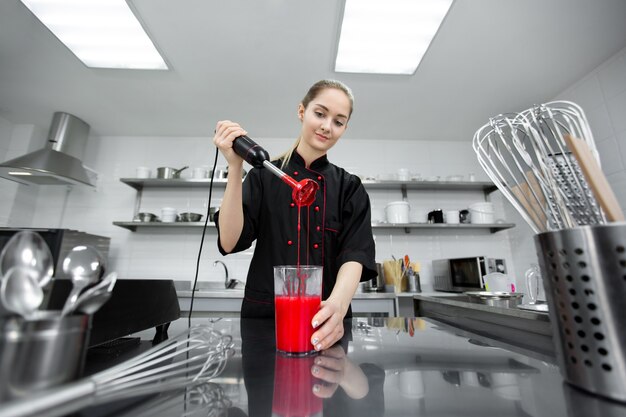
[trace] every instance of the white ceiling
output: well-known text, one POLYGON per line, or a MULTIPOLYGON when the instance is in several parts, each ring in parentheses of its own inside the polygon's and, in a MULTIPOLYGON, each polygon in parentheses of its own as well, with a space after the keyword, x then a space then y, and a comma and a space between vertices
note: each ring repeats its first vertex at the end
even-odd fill
POLYGON ((345 137, 368 139, 414 139, 469 140, 476 129, 497 113, 521 110, 537 102, 549 100, 626 45, 626 0, 457 0, 416 73, 411 76, 391 76, 336 73, 332 71, 343 1, 238 0, 218 1, 196 0, 130 0, 133 8, 170 66, 170 71, 101 70, 87 68, 48 31, 18 0, 1 0, 0 5, 0 116, 14 123, 32 123, 47 128, 54 111, 65 111, 83 118, 97 135, 209 136, 217 120, 226 118, 241 122, 253 137, 294 137, 298 134, 297 105, 311 83, 323 78, 338 78, 352 87, 356 98, 355 112, 345 137))

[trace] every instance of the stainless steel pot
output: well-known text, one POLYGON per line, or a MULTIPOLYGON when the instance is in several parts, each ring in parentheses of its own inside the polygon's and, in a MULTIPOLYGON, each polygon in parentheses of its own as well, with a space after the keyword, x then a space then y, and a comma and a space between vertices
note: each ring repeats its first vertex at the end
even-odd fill
POLYGON ((157 170, 157 178, 162 179, 176 179, 180 178, 180 173, 189 167, 187 166, 184 167, 179 169, 177 169, 169 167, 158 167, 157 170))
POLYGON ((522 301, 523 293, 501 292, 465 292, 471 302, 497 307, 514 308, 518 306, 522 301))

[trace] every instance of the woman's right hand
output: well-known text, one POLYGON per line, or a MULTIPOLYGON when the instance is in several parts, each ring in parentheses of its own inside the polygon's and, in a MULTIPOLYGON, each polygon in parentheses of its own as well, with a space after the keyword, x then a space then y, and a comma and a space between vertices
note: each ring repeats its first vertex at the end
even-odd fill
POLYGON ((238 123, 227 120, 217 122, 213 142, 217 148, 221 151, 229 165, 243 164, 243 159, 234 152, 232 146, 234 139, 247 133, 238 123))

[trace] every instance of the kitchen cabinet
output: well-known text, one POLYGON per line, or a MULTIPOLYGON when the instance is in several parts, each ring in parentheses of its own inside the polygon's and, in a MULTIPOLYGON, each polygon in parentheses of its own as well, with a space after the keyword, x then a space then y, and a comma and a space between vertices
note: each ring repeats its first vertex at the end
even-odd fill
MULTIPOLYGON (((407 190, 436 190, 453 192, 458 191, 469 191, 474 190, 483 192, 487 201, 489 194, 498 189, 492 182, 463 182, 441 181, 385 181, 363 180, 363 185, 369 190, 398 190, 401 194, 403 199, 407 199, 407 190)), ((132 219, 140 211, 143 194, 146 189, 171 188, 209 188, 210 179, 154 179, 123 178, 119 180, 137 191, 132 219)), ((514 227, 512 223, 475 224, 415 223, 398 224, 384 223, 372 223, 372 229, 401 229, 408 233, 413 229, 438 230, 458 229, 463 230, 488 230, 493 233, 514 227)), ((180 222, 172 223, 125 221, 114 221, 114 225, 125 228, 134 232, 139 228, 204 228, 204 221, 198 222, 180 222)), ((215 179, 212 184, 216 188, 225 188, 227 179, 215 179)), ((216 226, 212 223, 208 224, 212 227, 216 226)))

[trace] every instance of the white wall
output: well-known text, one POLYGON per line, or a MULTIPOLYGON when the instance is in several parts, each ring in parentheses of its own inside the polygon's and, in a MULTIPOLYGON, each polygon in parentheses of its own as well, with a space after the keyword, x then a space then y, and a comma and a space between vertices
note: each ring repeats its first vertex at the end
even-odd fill
MULTIPOLYGON (((123 278, 152 278, 193 280, 201 233, 200 229, 174 230, 141 229, 135 233, 112 225, 112 221, 131 221, 137 191, 119 181, 120 177, 134 177, 136 166, 149 166, 154 170, 159 166, 181 167, 186 166, 212 165, 215 150, 209 138, 147 137, 93 137, 89 140, 84 163, 99 172, 97 188, 76 187, 68 191, 66 187, 40 187, 34 219, 24 226, 71 228, 111 237, 110 269, 118 271, 123 278)), ((344 139, 329 153, 332 161, 362 176, 394 173, 402 166, 424 177, 475 174, 477 180, 487 180, 477 163, 469 142, 408 141, 384 139, 379 141, 344 139)), ((431 281, 430 260, 443 257, 483 255, 502 257, 513 267, 507 231, 491 234, 487 232, 437 232, 413 230, 408 235, 402 231, 377 231, 375 235, 377 246, 377 261, 408 254, 412 260, 421 262, 424 289, 428 289, 431 281)), ((158 214, 162 206, 174 206, 180 211, 187 211, 206 212, 207 189, 144 189, 141 210, 158 214)), ((464 209, 472 202, 484 200, 483 192, 410 191, 408 196, 413 211, 423 217, 432 209, 464 209)), ((220 281, 223 277, 222 269, 213 268, 212 261, 222 258, 217 251, 215 229, 208 229, 198 279, 220 281)), ((224 258, 233 276, 244 280, 251 257, 250 253, 230 255, 224 258)), ((375 213, 381 213, 388 201, 401 200, 400 191, 372 190, 370 194, 375 213)), ((293 140, 265 138, 257 140, 274 156, 289 146, 293 140)), ((496 218, 503 218, 502 200, 497 192, 492 194, 496 207, 496 218)), ((218 204, 224 189, 219 188, 214 191, 214 205, 218 204)), ((225 165, 221 155, 217 166, 225 165)))
MULTIPOLYGON (((119 177, 132 177, 136 166, 195 166, 213 164, 214 150, 209 138, 145 137, 94 137, 89 140, 85 163, 100 173, 96 189, 77 187, 68 192, 66 188, 20 186, 5 180, 0 181, 0 225, 74 228, 111 237, 110 267, 126 278, 168 278, 189 280, 193 278, 201 230, 170 231, 142 230, 134 233, 111 225, 114 220, 131 220, 136 192, 119 181, 119 177)), ((536 259, 532 231, 499 193, 495 192, 492 197, 496 205, 496 217, 518 224, 516 228, 494 234, 458 232, 439 233, 414 230, 410 233, 376 230, 377 261, 406 254, 423 264, 422 278, 427 290, 431 281, 430 260, 438 258, 483 254, 506 259, 510 273, 515 275, 518 288, 523 289, 523 273, 536 259)), ((589 118, 605 171, 622 205, 626 208, 626 48, 604 63, 555 98, 572 100, 582 106, 589 118)), ((455 142, 382 140, 376 141, 344 139, 330 153, 332 161, 360 175, 369 176, 394 172, 400 167, 406 167, 424 177, 475 173, 478 180, 487 178, 476 162, 469 140, 455 142)), ((13 125, 0 117, 0 156, 6 160, 43 145, 42 132, 30 125, 13 125)), ((161 190, 150 189, 144 192, 142 210, 157 212, 163 205, 173 205, 182 211, 187 209, 188 201, 192 211, 204 211, 208 192, 199 189, 161 190)), ((408 191, 413 213, 422 213, 435 208, 463 208, 483 197, 478 193, 457 193, 408 191)), ((214 228, 206 234, 200 280, 221 280, 221 271, 212 267, 212 261, 221 258, 216 249, 214 228)), ((387 202, 400 199, 399 192, 372 190, 370 194, 375 216, 379 215, 387 202)), ((235 277, 245 277, 251 254, 236 254, 224 258, 235 277)), ((291 139, 258 138, 273 155, 279 153, 291 143, 291 139)), ((223 191, 218 188, 213 198, 218 199, 223 191)))
MULTIPOLYGON (((600 157, 603 170, 616 194, 622 208, 626 208, 626 47, 578 81, 556 96, 554 100, 566 100, 574 102, 583 108, 589 122, 600 157)), ((517 217, 516 223, 520 226, 511 231, 511 245, 513 249, 517 277, 523 276, 524 270, 532 263, 536 263, 537 258, 534 245, 532 231, 514 211, 508 204, 507 217, 512 219, 517 217)))
MULTIPOLYGON (((22 185, 5 179, 0 179, 0 226, 19 226, 30 225, 34 214, 39 187, 22 185)), ((44 146, 45 140, 45 132, 33 125, 13 124, 0 116, 0 161, 4 162, 44 146)))

